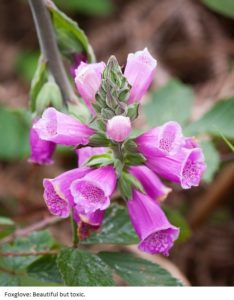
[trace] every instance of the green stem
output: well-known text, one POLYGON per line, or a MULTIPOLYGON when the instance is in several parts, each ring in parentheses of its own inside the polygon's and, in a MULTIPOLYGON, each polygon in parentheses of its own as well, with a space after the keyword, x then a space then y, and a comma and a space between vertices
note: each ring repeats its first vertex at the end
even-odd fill
POLYGON ((76 97, 68 79, 57 44, 52 24, 50 16, 48 11, 44 4, 43 0, 28 0, 31 9, 36 30, 40 46, 41 51, 44 58, 48 63, 50 71, 54 77, 56 82, 60 88, 63 96, 64 102, 65 103, 74 101, 76 97))
POLYGON ((72 210, 71 217, 71 224, 72 230, 73 244, 73 248, 77 248, 79 243, 79 241, 77 229, 78 229, 77 224, 75 221, 73 215, 74 217, 74 214, 72 210))

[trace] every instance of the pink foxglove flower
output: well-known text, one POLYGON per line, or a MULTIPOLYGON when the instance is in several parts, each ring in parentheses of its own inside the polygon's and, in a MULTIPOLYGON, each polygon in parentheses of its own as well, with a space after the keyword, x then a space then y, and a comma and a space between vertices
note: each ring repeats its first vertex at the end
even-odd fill
POLYGON ((86 147, 76 150, 76 151, 78 158, 78 166, 80 167, 87 163, 89 159, 93 156, 97 155, 104 154, 108 151, 108 149, 104 147, 86 147))
POLYGON ((124 74, 131 86, 132 86, 129 99, 129 103, 139 102, 148 89, 154 78, 157 61, 152 57, 147 48, 142 51, 138 51, 134 54, 132 53, 128 55, 127 62, 125 69, 124 74))
POLYGON ((155 172, 166 179, 179 184, 185 189, 189 189, 193 186, 198 186, 205 170, 206 169, 205 160, 202 150, 199 148, 195 148, 189 149, 185 148, 181 148, 175 155, 171 156, 160 157, 156 159, 150 156, 147 157, 147 165, 155 172))
POLYGON ((116 175, 113 166, 104 166, 106 167, 101 167, 90 172, 82 178, 74 181, 71 185, 71 193, 74 198, 75 203, 77 204, 77 208, 80 214, 86 214, 94 212, 99 209, 104 211, 110 204, 110 198, 115 189, 116 183, 116 175))
POLYGON ((143 187, 147 195, 154 200, 160 201, 164 200, 167 196, 170 191, 171 193, 171 189, 165 186, 161 181, 157 175, 147 167, 143 165, 139 165, 141 166, 131 166, 129 169, 130 174, 131 174, 139 180, 143 187))
POLYGON ((123 115, 117 115, 119 116, 114 116, 113 118, 108 120, 107 125, 107 132, 106 130, 107 137, 114 141, 118 142, 122 142, 128 138, 131 132, 131 122, 129 117, 121 116, 123 115))
POLYGON ((96 101, 95 100, 95 96, 101 84, 102 73, 105 67, 105 63, 104 62, 89 64, 82 62, 79 66, 76 71, 75 82, 79 93, 84 100, 87 106, 92 114, 95 115, 95 111, 92 106, 92 102, 96 101))
POLYGON ((181 127, 178 123, 172 121, 166 123, 162 126, 156 127, 150 130, 136 138, 136 142, 139 150, 145 157, 151 156, 152 157, 162 156, 175 154, 184 142, 181 127))
POLYGON ((130 218, 133 226, 136 232, 140 239, 139 249, 143 251, 148 253, 155 254, 160 253, 166 256, 169 255, 169 251, 173 245, 174 241, 178 238, 179 234, 179 229, 169 223, 164 213, 158 204, 146 195, 134 190, 132 199, 128 201, 127 205, 130 218))
POLYGON ((83 124, 78 120, 73 117, 57 111, 57 110, 51 107, 45 110, 42 116, 38 121, 33 127, 36 131, 40 138, 44 140, 53 142, 57 144, 69 145, 71 146, 84 145, 88 144, 90 137, 94 134, 94 130, 88 127, 87 125, 83 124))
POLYGON ((73 196, 71 195, 70 188, 71 183, 75 180, 82 177, 87 174, 91 170, 88 168, 78 168, 66 172, 58 176, 53 179, 43 179, 44 193, 44 199, 50 213, 59 217, 66 218, 69 216, 71 208, 74 206, 73 196))
MULTIPOLYGON (((39 137, 35 129, 31 127, 30 132, 30 145, 31 153, 30 157, 28 161, 32 163, 43 165, 44 164, 51 164, 53 163, 52 156, 55 150, 56 145, 52 142, 43 140, 39 137)), ((34 124, 37 122, 35 121, 32 123, 34 124)))
POLYGON ((83 53, 77 53, 72 55, 72 64, 70 68, 70 72, 73 78, 75 78, 76 74, 76 71, 78 67, 81 63, 82 62, 86 63, 87 62, 87 58, 86 54, 82 52, 83 53))

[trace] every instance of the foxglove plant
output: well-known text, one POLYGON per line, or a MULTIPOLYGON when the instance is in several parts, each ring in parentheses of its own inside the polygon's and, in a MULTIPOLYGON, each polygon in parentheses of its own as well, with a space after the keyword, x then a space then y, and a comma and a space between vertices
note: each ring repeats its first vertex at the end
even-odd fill
POLYGON ((106 66, 103 62, 91 64, 82 62, 75 71, 75 81, 78 92, 85 102, 93 117, 89 125, 83 124, 78 120, 53 108, 47 108, 40 119, 32 126, 41 141, 70 146, 74 146, 78 157, 78 168, 64 173, 53 179, 44 179, 44 197, 46 205, 52 214, 63 218, 72 217, 78 225, 78 233, 81 239, 86 238, 92 230, 98 229, 101 225, 104 217, 105 211, 110 205, 111 198, 117 187, 126 203, 131 222, 140 240, 139 249, 152 254, 159 253, 167 256, 179 234, 179 228, 170 224, 160 205, 171 190, 161 180, 158 176, 181 185, 184 190, 198 185, 205 169, 204 156, 200 147, 192 138, 184 137, 180 125, 175 122, 171 121, 150 130, 135 138, 131 137, 132 123, 138 116, 140 102, 153 80, 157 63, 148 50, 144 49, 128 56, 126 67, 123 73, 115 57, 111 56, 106 66))

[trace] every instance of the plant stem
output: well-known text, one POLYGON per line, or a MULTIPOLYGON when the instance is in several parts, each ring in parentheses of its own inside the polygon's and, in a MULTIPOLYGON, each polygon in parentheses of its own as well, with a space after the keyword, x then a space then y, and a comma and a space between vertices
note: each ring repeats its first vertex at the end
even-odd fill
POLYGON ((49 69, 54 77, 56 82, 60 88, 64 99, 64 103, 71 102, 75 99, 75 95, 68 79, 56 41, 55 36, 50 17, 49 13, 42 0, 28 0, 32 13, 34 22, 36 29, 41 51, 44 58, 48 63, 49 69))
POLYGON ((72 230, 73 244, 73 248, 77 248, 79 243, 79 237, 78 239, 77 228, 78 230, 77 224, 74 219, 73 216, 73 212, 72 210, 71 217, 71 222, 72 230))

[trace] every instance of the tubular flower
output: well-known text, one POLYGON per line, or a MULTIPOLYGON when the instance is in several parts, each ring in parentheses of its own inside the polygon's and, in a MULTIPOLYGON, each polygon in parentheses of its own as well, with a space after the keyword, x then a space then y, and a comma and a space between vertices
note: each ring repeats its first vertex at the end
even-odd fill
POLYGON ((89 138, 93 135, 95 131, 87 126, 88 125, 83 124, 78 120, 70 116, 60 112, 51 107, 45 110, 43 114, 41 119, 33 125, 33 127, 41 139, 59 144, 71 146, 81 145, 85 145, 89 142, 89 138))
POLYGON ((64 218, 68 217, 71 209, 74 205, 73 197, 70 191, 70 186, 73 181, 86 175, 90 170, 89 168, 84 168, 80 169, 78 168, 66 172, 58 176, 53 179, 43 179, 44 193, 44 199, 50 213, 57 216, 64 218))
MULTIPOLYGON (((55 150, 56 145, 52 142, 43 140, 39 137, 35 129, 32 127, 30 130, 30 136, 29 138, 31 153, 30 157, 28 161, 32 163, 43 165, 44 164, 51 164, 53 163, 52 156, 55 150)), ((33 123, 34 124, 36 123, 36 119, 33 123)))
POLYGON ((131 221, 134 228, 136 232, 140 239, 140 242, 138 246, 140 250, 148 253, 155 254, 160 253, 166 256, 169 256, 169 251, 173 245, 174 241, 178 238, 179 234, 179 229, 176 227, 170 224, 160 206, 148 196, 134 190, 132 199, 127 202, 128 210, 131 221))
POLYGON ((95 96, 100 86, 102 73, 105 67, 105 63, 104 62, 89 64, 83 62, 82 61, 75 72, 76 73, 75 80, 76 86, 79 93, 84 100, 87 106, 92 114, 95 115, 95 112, 92 106, 92 102, 96 101, 95 100, 95 96))
POLYGON ((143 165, 139 166, 132 166, 129 168, 129 172, 140 181, 147 195, 151 198, 155 200, 160 201, 164 200, 167 196, 170 191, 171 193, 171 189, 165 186, 161 181, 156 174, 147 167, 143 165))
POLYGON ((183 138, 181 126, 177 123, 172 121, 166 123, 163 125, 152 129, 136 138, 136 142, 139 150, 145 157, 151 156, 152 157, 171 155, 176 153, 183 143, 183 138))
POLYGON ((107 125, 107 132, 106 130, 107 137, 114 141, 118 142, 122 142, 129 137, 129 136, 131 132, 131 122, 129 117, 119 115, 114 117, 113 118, 108 120, 107 125))
POLYGON ((74 181, 71 185, 71 193, 74 198, 74 202, 77 204, 77 208, 80 214, 85 214, 92 213, 99 209, 104 210, 109 206, 110 202, 110 198, 115 189, 116 183, 116 177, 114 168, 111 166, 104 166, 106 167, 101 167, 90 172, 82 178, 74 181))
POLYGON ((131 86, 132 86, 129 99, 128 98, 129 103, 139 102, 148 89, 154 78, 157 61, 152 57, 147 48, 142 51, 138 51, 134 54, 132 53, 128 55, 127 62, 125 69, 124 74, 131 86))
POLYGON ((193 186, 198 186, 204 172, 206 168, 204 156, 202 150, 199 148, 195 148, 189 149, 185 148, 181 148, 175 155, 162 157, 156 159, 151 157, 147 157, 147 165, 155 172, 166 179, 179 184, 185 189, 189 189, 193 186))

